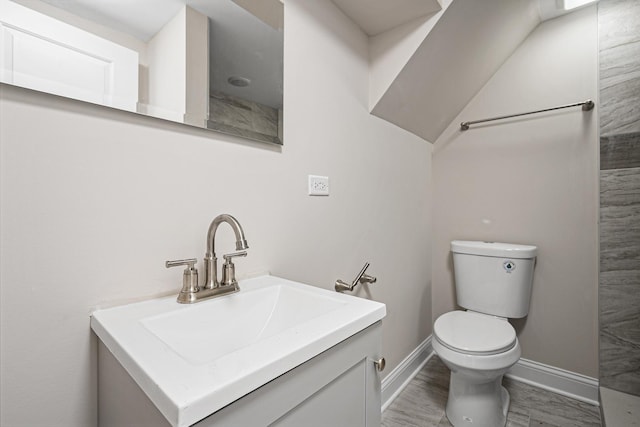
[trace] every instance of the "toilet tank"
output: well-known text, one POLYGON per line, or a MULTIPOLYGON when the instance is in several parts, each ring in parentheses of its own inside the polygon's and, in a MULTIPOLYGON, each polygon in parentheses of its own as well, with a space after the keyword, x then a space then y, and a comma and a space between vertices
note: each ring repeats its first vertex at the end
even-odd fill
POLYGON ((537 246, 489 242, 467 241, 451 241, 454 268, 456 295, 457 302, 461 307, 474 311, 506 318, 520 318, 528 315, 535 261, 537 253, 537 246))

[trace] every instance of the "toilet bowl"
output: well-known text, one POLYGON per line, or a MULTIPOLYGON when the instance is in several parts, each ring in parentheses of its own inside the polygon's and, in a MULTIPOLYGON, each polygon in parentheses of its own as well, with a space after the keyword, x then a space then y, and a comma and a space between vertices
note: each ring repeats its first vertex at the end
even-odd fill
POLYGON ((451 371, 449 396, 446 407, 447 418, 455 426, 496 427, 505 425, 509 404, 509 394, 501 384, 503 376, 520 358, 521 349, 514 330, 506 320, 488 315, 466 311, 453 311, 440 316, 434 325, 433 349, 443 362, 451 371))

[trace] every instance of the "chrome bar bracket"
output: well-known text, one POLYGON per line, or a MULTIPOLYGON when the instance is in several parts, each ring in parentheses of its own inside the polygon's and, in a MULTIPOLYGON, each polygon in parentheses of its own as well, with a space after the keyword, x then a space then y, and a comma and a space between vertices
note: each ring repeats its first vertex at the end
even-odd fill
POLYGON ((364 266, 353 281, 349 284, 342 280, 338 279, 335 283, 335 291, 341 293, 347 291, 352 291, 360 283, 375 283, 377 280, 377 278, 366 274, 365 273, 370 264, 366 261, 364 266))

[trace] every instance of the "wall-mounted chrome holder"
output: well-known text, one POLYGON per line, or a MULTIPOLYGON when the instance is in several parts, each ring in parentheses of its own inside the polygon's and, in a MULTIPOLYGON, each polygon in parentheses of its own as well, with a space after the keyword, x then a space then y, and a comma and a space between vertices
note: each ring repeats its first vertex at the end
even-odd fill
POLYGON ((365 273, 370 264, 367 261, 362 269, 356 277, 351 284, 349 284, 340 279, 335 282, 335 291, 341 293, 347 291, 352 291, 360 283, 375 283, 377 278, 366 274, 365 273))

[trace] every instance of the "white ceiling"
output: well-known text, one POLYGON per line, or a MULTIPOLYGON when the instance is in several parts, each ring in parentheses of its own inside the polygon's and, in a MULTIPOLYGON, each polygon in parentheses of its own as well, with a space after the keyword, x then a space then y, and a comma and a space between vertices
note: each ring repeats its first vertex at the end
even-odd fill
MULTIPOLYGON (((369 36, 374 36, 384 32, 415 19, 436 13, 442 9, 442 5, 451 0, 331 0, 369 36)), ((544 20, 551 19, 570 12, 559 8, 556 0, 536 0, 540 17, 544 20)), ((456 0, 459 4, 462 0, 456 0)))
POLYGON ((81 17, 132 36, 142 41, 147 42, 186 4, 187 0, 41 0, 52 5, 81 17))
POLYGON ((430 15, 440 10, 441 6, 438 0, 333 0, 333 2, 363 30, 367 35, 372 36, 376 35, 396 27, 419 17, 426 15, 430 15))

